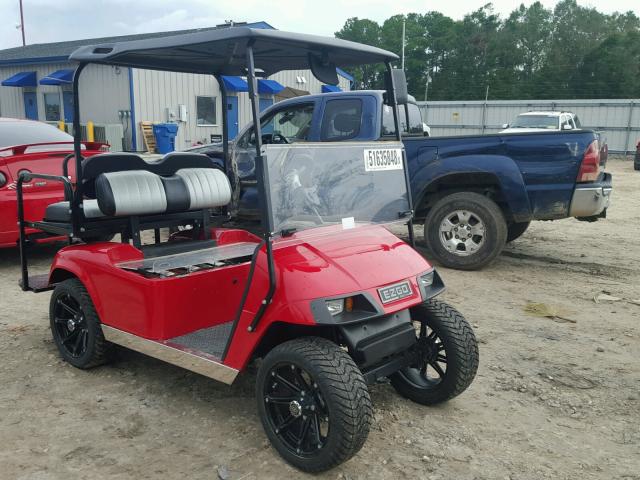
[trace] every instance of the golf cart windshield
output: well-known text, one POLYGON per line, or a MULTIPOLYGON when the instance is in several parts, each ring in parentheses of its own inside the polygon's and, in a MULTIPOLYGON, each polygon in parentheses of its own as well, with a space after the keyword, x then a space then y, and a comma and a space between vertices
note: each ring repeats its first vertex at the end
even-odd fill
POLYGON ((403 167, 402 144, 396 141, 389 142, 328 144, 324 143, 309 143, 284 145, 270 144, 263 147, 268 172, 272 218, 275 233, 288 234, 299 230, 317 229, 318 233, 335 233, 335 228, 330 229, 318 227, 336 226, 340 229, 349 229, 364 225, 406 222, 410 209, 403 167))

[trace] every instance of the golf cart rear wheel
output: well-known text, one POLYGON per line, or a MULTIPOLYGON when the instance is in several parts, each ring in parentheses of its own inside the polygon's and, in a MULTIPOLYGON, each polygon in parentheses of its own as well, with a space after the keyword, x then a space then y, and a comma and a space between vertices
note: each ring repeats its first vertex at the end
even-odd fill
POLYGON ((371 400, 363 376, 350 356, 339 346, 325 339, 316 337, 307 337, 286 342, 274 348, 264 359, 258 372, 256 389, 258 410, 264 429, 272 444, 285 460, 299 469, 308 472, 319 472, 327 470, 349 459, 361 449, 368 435, 372 416, 371 400))
POLYGON ((92 301, 83 284, 78 279, 72 278, 57 285, 51 297, 50 306, 50 325, 54 341, 63 359, 77 368, 86 369, 105 363, 109 356, 111 344, 105 340, 100 326, 100 322, 92 301))
POLYGON ((477 372, 479 357, 476 339, 471 327, 460 313, 446 303, 436 300, 432 300, 412 309, 411 314, 416 330, 421 356, 420 361, 414 365, 397 372, 390 377, 391 383, 400 394, 411 400, 421 404, 428 405, 444 402, 462 393, 472 382, 477 372))

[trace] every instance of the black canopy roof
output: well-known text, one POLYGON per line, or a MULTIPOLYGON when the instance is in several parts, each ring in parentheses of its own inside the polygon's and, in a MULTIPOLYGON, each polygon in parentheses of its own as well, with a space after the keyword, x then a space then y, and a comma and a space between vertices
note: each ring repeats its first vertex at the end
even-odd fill
POLYGON ((284 70, 309 69, 309 53, 317 55, 341 68, 396 60, 397 55, 382 49, 341 39, 273 30, 244 27, 226 28, 172 36, 86 46, 78 49, 69 57, 73 61, 125 66, 148 69, 176 71, 192 73, 224 75, 246 75, 246 47, 252 42, 256 69, 263 70, 265 76, 284 70))

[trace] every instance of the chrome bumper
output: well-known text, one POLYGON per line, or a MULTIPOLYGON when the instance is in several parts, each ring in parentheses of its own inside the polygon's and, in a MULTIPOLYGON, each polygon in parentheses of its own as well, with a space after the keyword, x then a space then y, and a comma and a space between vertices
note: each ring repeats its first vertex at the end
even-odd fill
POLYGON ((579 185, 575 190, 571 204, 570 213, 570 217, 591 217, 599 215, 609 207, 612 188, 611 181, 611 176, 607 175, 604 182, 596 184, 579 185))

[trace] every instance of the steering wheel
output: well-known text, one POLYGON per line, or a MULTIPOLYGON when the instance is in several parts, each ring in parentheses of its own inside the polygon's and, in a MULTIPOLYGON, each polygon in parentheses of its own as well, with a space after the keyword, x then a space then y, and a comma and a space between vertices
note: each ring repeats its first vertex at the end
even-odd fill
POLYGON ((271 134, 272 142, 272 143, 277 144, 289 144, 289 142, 285 136, 280 133, 276 132, 275 132, 271 134))

